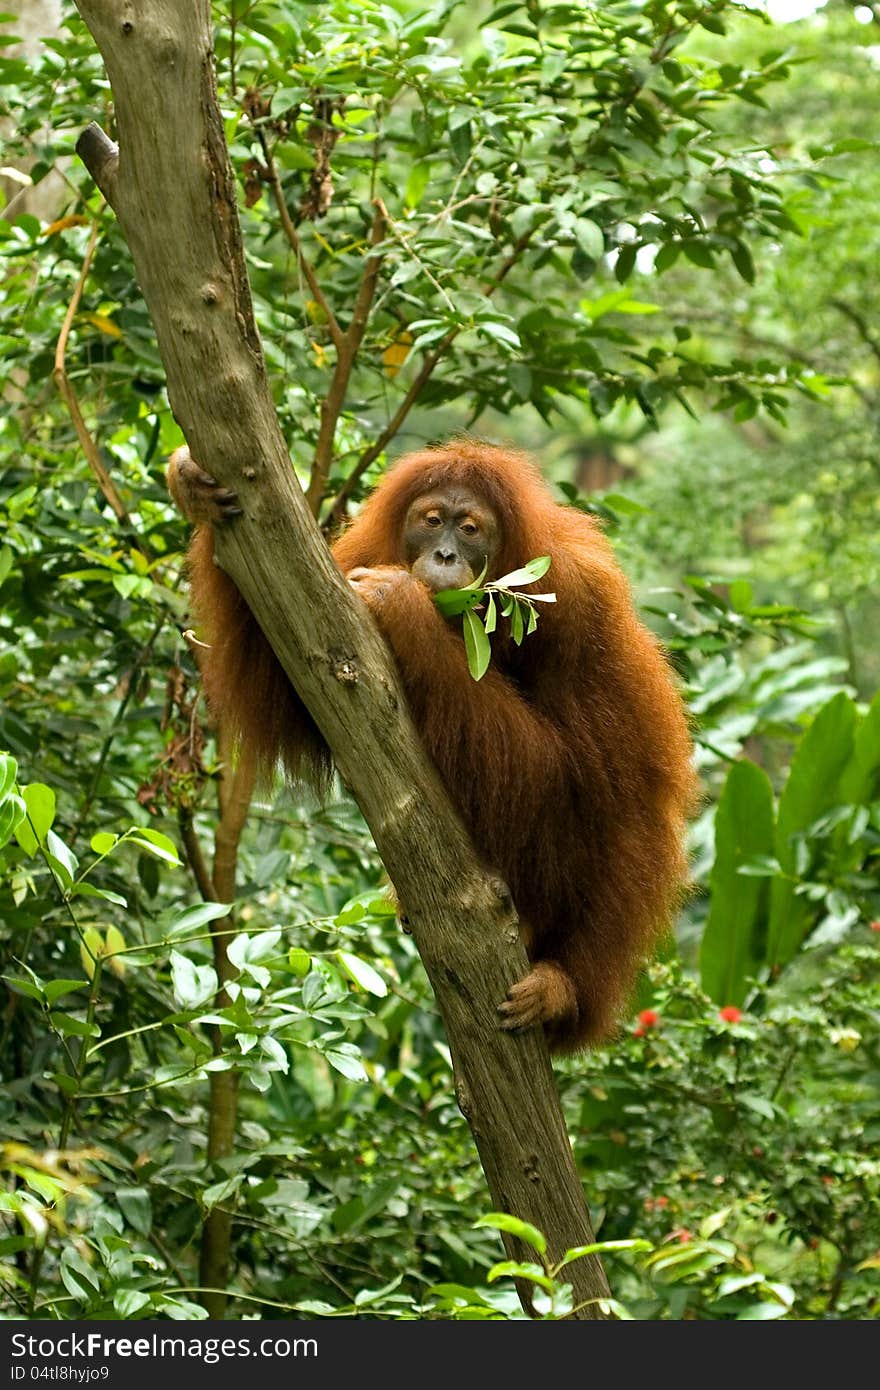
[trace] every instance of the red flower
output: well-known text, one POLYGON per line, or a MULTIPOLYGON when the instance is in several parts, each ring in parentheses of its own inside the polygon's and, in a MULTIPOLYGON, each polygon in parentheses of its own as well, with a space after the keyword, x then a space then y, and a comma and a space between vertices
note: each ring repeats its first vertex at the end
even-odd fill
POLYGON ((880 920, 875 920, 870 923, 870 930, 874 932, 880 932, 880 920))
POLYGON ((682 1244, 688 1244, 693 1238, 692 1233, 687 1228, 681 1227, 671 1233, 670 1238, 676 1240, 682 1244))
POLYGON ((730 1023, 736 1023, 740 1021, 743 1015, 741 1010, 737 1006, 728 1005, 719 1010, 719 1017, 724 1021, 730 1023))
POLYGON ((637 1027, 633 1029, 633 1037, 641 1037, 645 1036, 646 1029, 641 1026, 637 1026, 637 1027))
POLYGON ((660 1016, 658 1012, 652 1009, 645 1009, 639 1013, 639 1023, 643 1029, 648 1029, 656 1027, 660 1021, 660 1016))

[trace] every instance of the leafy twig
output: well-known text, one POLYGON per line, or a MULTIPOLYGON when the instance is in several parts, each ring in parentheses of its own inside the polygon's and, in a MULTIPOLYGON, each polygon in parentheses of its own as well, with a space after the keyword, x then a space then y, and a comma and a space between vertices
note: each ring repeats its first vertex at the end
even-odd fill
POLYGON ((444 590, 435 595, 435 604, 445 616, 462 615, 464 639, 470 675, 478 682, 487 671, 491 658, 490 635, 496 630, 499 607, 502 617, 509 619, 511 640, 518 645, 537 628, 538 603, 556 603, 555 593, 522 594, 515 591, 522 585, 533 583, 548 572, 551 562, 550 557, 544 556, 533 560, 495 581, 485 581, 485 570, 472 584, 459 589, 444 590))

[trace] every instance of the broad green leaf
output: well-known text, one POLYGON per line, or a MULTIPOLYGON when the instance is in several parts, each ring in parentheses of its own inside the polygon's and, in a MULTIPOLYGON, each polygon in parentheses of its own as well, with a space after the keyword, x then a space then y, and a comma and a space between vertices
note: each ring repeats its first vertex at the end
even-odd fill
POLYGON ((771 856, 774 848, 773 793, 768 777, 756 764, 744 759, 732 765, 718 805, 715 824, 715 858, 710 880, 710 909, 700 948, 700 984, 718 1005, 742 1004, 747 991, 747 976, 755 974, 763 959, 769 895, 768 880, 739 873, 740 867, 759 856, 771 856))
POLYGON ((23 798, 13 792, 7 796, 0 806, 0 849, 14 835, 23 849, 19 831, 24 826, 33 844, 33 849, 36 850, 36 842, 26 822, 26 810, 23 798))
POLYGON ((475 1228, 486 1227, 508 1233, 522 1240, 534 1248, 541 1254, 546 1254, 547 1244, 543 1233, 531 1224, 506 1213, 500 1213, 492 1212, 481 1217, 474 1223, 475 1228))
POLYGON ((46 982, 44 989, 45 996, 50 1003, 67 994, 85 988, 85 983, 81 980, 58 979, 46 982))
POLYGON ((510 626, 512 639, 516 645, 521 645, 525 634, 523 615, 523 609, 519 603, 514 602, 510 615, 510 626))
POLYGON ((4 801, 13 788, 17 775, 17 760, 9 754, 0 754, 0 802, 4 801))
POLYGON ((132 1227, 144 1236, 148 1236, 152 1226, 152 1211, 150 1195, 146 1187, 121 1187, 116 1190, 116 1198, 126 1220, 132 1227))
POLYGON ((487 635, 491 635, 496 629, 497 625, 497 613, 494 595, 490 593, 487 596, 485 612, 483 617, 484 629, 487 635))
POLYGON ((28 819, 39 844, 45 845, 46 836, 53 822, 55 813, 55 794, 51 788, 41 783, 32 783, 21 790, 27 809, 28 819))
POLYGON ((73 884, 70 890, 70 896, 75 897, 79 896, 99 899, 123 907, 127 907, 127 900, 121 895, 105 889, 100 889, 86 881, 82 881, 73 884))
POLYGON ((38 1000, 42 1000, 45 993, 44 989, 34 981, 14 976, 5 975, 1 977, 14 993, 38 1000))
POLYGON ((326 1049, 322 1054, 333 1068, 349 1079, 355 1081, 367 1081, 368 1077, 362 1061, 358 1057, 332 1049, 326 1049))
POLYGON ((574 232, 578 245, 585 254, 596 262, 604 255, 605 247, 604 234, 601 227, 591 219, 585 218, 577 218, 574 224, 574 232))
POLYGON ((345 951, 339 950, 335 954, 343 968, 355 983, 368 992, 383 999, 388 993, 388 987, 385 981, 372 966, 355 955, 345 951))
POLYGON ((60 1011, 52 1011, 50 1015, 50 1020, 54 1028, 62 1034, 80 1037, 100 1037, 100 1031, 99 1026, 84 1019, 79 1019, 60 1011))
POLYGON ((863 805, 869 803, 876 795, 880 778, 880 693, 878 693, 865 714, 859 719, 855 732, 852 753, 841 775, 839 800, 842 804, 863 805))
POLYGON ((227 957, 239 969, 247 968, 258 962, 277 956, 282 935, 280 929, 276 928, 252 935, 241 933, 232 939, 227 948, 227 957))
POLYGON ((484 596, 484 590, 473 588, 442 590, 434 595, 434 603, 445 616, 455 616, 475 607, 481 602, 484 596))
POLYGON ((59 1269, 61 1279, 70 1294, 81 1303, 88 1304, 99 1290, 100 1284, 99 1275, 83 1258, 72 1244, 67 1244, 62 1252, 59 1269))
MULTIPOLYGON (((841 692, 822 707, 798 745, 779 803, 776 836, 776 853, 785 874, 797 876, 795 835, 805 831, 824 813, 839 802, 842 776, 852 757, 857 717, 855 705, 846 693, 841 692)), ((817 916, 817 908, 803 895, 795 894, 795 883, 788 878, 777 878, 772 883, 767 952, 767 964, 779 967, 792 958, 817 916)))
POLYGON ((561 1266, 593 1254, 599 1254, 625 1252, 636 1253, 647 1253, 653 1249, 651 1242, 641 1238, 624 1239, 594 1242, 590 1244, 569 1248, 562 1257, 561 1266))
POLYGON ((193 1009, 212 998, 217 993, 218 983, 216 972, 210 964, 196 965, 186 957, 175 951, 171 951, 172 983, 175 1001, 180 1009, 187 1010, 193 1009))
POLYGON ((176 846, 166 835, 147 827, 134 827, 130 833, 131 837, 139 842, 146 851, 161 859, 176 865, 180 863, 179 855, 176 846))
POLYGON ((119 928, 111 924, 107 929, 105 936, 105 952, 109 958, 108 963, 110 970, 119 978, 123 978, 126 970, 126 960, 118 953, 126 951, 126 941, 119 928))
POLYGON ((308 974, 311 967, 311 958, 308 952, 300 948, 291 948, 288 954, 288 963, 294 974, 301 978, 305 978, 308 974))
POLYGON ((94 978, 96 963, 103 953, 104 941, 100 932, 95 927, 88 927, 83 930, 80 946, 80 955, 83 967, 90 981, 94 978))
POLYGON ((502 1261, 491 1267, 486 1276, 487 1282, 491 1283, 502 1277, 507 1277, 525 1279, 538 1285, 548 1292, 552 1292, 554 1288, 554 1280, 549 1277, 541 1266, 532 1262, 502 1261))
POLYGON ((430 167, 426 161, 413 166, 407 180, 405 192, 405 202, 407 206, 414 209, 419 205, 430 180, 430 167))
POLYGON ((475 681, 479 681, 487 670, 491 660, 491 647, 483 625, 478 616, 469 610, 464 612, 464 640, 470 674, 475 681))
POLYGON ((212 902, 203 902, 174 913, 166 921, 165 930, 168 935, 179 935, 185 932, 193 932, 212 921, 225 917, 231 912, 232 904, 212 902))
POLYGON ((78 869, 78 860, 69 848, 51 828, 46 834, 46 849, 53 859, 63 866, 67 886, 69 887, 78 869))
POLYGON ((113 1298, 113 1307, 123 1320, 130 1320, 136 1317, 139 1312, 150 1304, 150 1295, 141 1290, 129 1288, 123 1288, 116 1291, 113 1298))
POLYGON ((508 589, 534 582, 544 576, 551 567, 551 556, 542 556, 528 562, 523 566, 499 578, 494 584, 499 588, 508 589))

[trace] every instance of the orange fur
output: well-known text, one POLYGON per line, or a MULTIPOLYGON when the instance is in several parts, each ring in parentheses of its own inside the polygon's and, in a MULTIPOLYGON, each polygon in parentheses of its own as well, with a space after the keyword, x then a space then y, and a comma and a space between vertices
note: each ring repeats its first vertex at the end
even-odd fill
MULTIPOLYGON (((554 1048, 567 1051, 608 1036, 631 990, 640 965, 669 920, 684 884, 683 826, 695 789, 685 712, 661 648, 634 612, 628 586, 607 542, 590 516, 558 505, 532 465, 521 454, 464 440, 408 456, 391 470, 332 549, 341 570, 405 565, 401 548, 404 516, 415 497, 452 483, 470 488, 492 507, 501 526, 502 546, 495 568, 499 575, 543 554, 553 563, 540 587, 556 592, 557 604, 542 607, 537 631, 517 648, 501 630, 493 638, 493 665, 479 684, 470 679, 458 626, 445 621, 418 580, 392 586, 374 613, 396 657, 416 725, 484 860, 506 878, 522 920, 524 941, 535 968, 515 990, 526 1022, 542 1019, 554 1048)), ((238 593, 211 561, 209 530, 197 533, 190 559, 195 603, 213 644, 204 672, 211 706, 267 764, 282 758, 293 777, 322 778, 328 769, 326 750, 238 593)))

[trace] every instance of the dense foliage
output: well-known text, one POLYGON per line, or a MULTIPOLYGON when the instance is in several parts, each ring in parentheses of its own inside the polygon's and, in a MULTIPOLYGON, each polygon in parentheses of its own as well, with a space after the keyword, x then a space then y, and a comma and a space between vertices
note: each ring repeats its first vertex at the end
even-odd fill
MULTIPOLYGON (((880 1240, 880 886, 880 704, 873 695, 877 496, 876 170, 863 111, 880 107, 873 26, 841 8, 778 27, 726 1, 460 6, 232 2, 215 6, 218 76, 258 317, 280 417, 300 478, 337 517, 402 447, 464 427, 540 447, 561 498, 603 516, 686 685, 706 797, 693 831, 694 890, 618 1041, 558 1069, 566 1112, 620 1315, 641 1318, 859 1318, 876 1314, 880 1240), (363 338, 349 336, 371 240, 379 269, 363 338), (333 389, 345 399, 326 432, 333 389)), ((89 119, 112 123, 109 87, 88 32, 67 3, 58 30, 25 57, 10 42, 0 63, 11 182, 1 226, 4 379, 0 433, 0 937, 1 1293, 3 1316, 204 1317, 204 1219, 228 1216, 227 1316, 507 1317, 520 1315, 476 1156, 455 1104, 448 1053, 416 953, 397 925, 367 830, 340 786, 324 809, 280 788, 253 797, 242 836, 230 835, 228 755, 206 723, 185 630, 184 527, 165 497, 162 466, 180 437, 126 246, 71 149, 89 119), (232 1144, 206 1157, 222 1075, 237 1116, 232 1144), (218 993, 218 944, 236 976, 218 993)), ((529 1233, 544 1313, 567 1315, 565 1271, 543 1265, 540 1233, 529 1233)))

